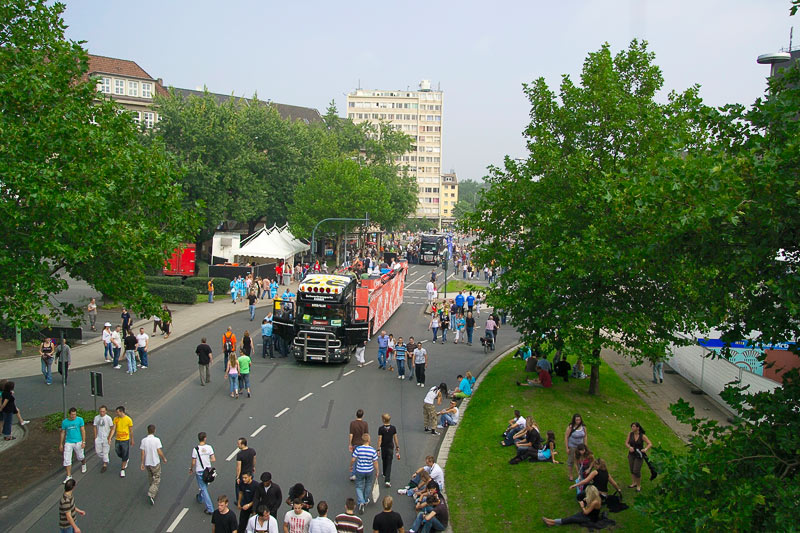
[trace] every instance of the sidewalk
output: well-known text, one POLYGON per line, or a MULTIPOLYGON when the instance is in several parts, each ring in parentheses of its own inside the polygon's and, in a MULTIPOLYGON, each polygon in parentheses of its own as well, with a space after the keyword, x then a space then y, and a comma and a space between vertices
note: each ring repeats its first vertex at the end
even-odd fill
POLYGON ((648 364, 643 364, 635 367, 631 366, 630 360, 610 350, 603 349, 601 353, 602 359, 614 369, 617 373, 653 410, 682 440, 688 441, 691 431, 691 426, 678 422, 669 410, 669 406, 682 398, 694 407, 696 416, 716 420, 722 425, 728 425, 728 419, 730 415, 726 410, 707 395, 698 395, 691 393, 695 386, 677 373, 668 373, 668 364, 664 365, 664 378, 663 383, 656 384, 652 382, 652 367, 648 364))
MULTIPOLYGON (((238 313, 248 313, 248 305, 246 301, 240 301, 235 305, 228 299, 215 301, 212 305, 206 302, 187 306, 173 312, 171 334, 166 340, 162 335, 151 335, 149 342, 149 352, 182 338, 210 322, 238 313)), ((84 344, 71 346, 72 362, 69 370, 104 365, 102 338, 95 338, 84 344)), ((40 375, 41 371, 40 357, 36 355, 11 359, 0 360, 0 378, 9 379, 40 375)), ((254 329, 259 330, 262 318, 273 308, 273 299, 258 301, 256 317, 257 325, 254 329)), ((135 321, 135 330, 142 326, 149 336, 152 331, 152 320, 135 321)), ((298 282, 292 282, 289 286, 290 292, 297 293, 298 282)), ((286 286, 280 286, 278 293, 282 293, 286 286)), ((98 321, 98 330, 103 324, 98 321)), ((224 333, 220 329, 220 336, 224 333)))

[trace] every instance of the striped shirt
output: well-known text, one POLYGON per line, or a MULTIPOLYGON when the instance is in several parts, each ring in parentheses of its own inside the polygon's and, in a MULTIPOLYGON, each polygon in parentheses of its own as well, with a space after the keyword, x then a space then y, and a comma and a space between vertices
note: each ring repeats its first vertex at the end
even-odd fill
POLYGON ((343 513, 336 516, 334 523, 335 522, 337 529, 337 533, 363 533, 364 531, 362 519, 355 515, 343 513))
POLYGON ((65 492, 62 496, 59 503, 59 528, 66 528, 71 526, 71 525, 67 517, 68 512, 75 519, 75 507, 73 495, 65 492))
POLYGON ((356 458, 356 472, 364 474, 373 472, 374 468, 374 463, 378 458, 376 450, 370 446, 364 445, 356 447, 352 453, 352 457, 356 458))
POLYGON ((406 345, 404 344, 396 344, 394 349, 395 351, 395 355, 396 359, 405 359, 407 351, 406 345))

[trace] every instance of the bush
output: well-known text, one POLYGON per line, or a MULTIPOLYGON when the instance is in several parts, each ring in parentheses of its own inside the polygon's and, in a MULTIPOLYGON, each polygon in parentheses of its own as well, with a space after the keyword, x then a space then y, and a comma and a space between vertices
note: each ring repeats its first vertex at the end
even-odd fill
MULTIPOLYGON (((44 427, 46 431, 59 431, 64 417, 62 411, 45 416, 44 427)), ((86 425, 90 425, 99 411, 91 410, 85 410, 81 408, 77 408, 77 415, 83 418, 86 425)))
POLYGON ((197 293, 192 287, 179 286, 164 284, 147 284, 148 291, 155 296, 160 297, 164 303, 188 304, 192 304, 196 303, 196 297, 197 293))
MULTIPOLYGON (((191 278, 187 278, 184 282, 184 286, 191 287, 196 290, 198 294, 207 294, 208 287, 207 286, 209 278, 207 277, 195 277, 191 278)), ((230 285, 230 280, 223 278, 212 278, 214 286, 214 290, 215 294, 225 294, 228 292, 230 285)))
POLYGON ((228 294, 230 291, 230 280, 223 278, 217 277, 213 278, 214 288, 215 295, 223 294, 228 294))
POLYGON ((181 285, 183 280, 180 276, 145 276, 145 283, 149 285, 151 284, 158 285, 181 285))

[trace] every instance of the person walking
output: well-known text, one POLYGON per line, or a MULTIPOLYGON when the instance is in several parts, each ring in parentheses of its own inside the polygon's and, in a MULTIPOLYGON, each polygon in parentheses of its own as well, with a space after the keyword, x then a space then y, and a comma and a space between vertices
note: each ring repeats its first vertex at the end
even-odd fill
POLYGON ((110 449, 109 438, 110 432, 113 425, 112 419, 107 413, 107 406, 101 405, 99 409, 99 413, 93 420, 94 441, 95 451, 102 462, 101 473, 106 472, 109 461, 109 453, 110 449))
POLYGON ((229 507, 229 501, 226 495, 220 495, 217 499, 217 508, 212 514, 211 522, 212 526, 212 533, 237 533, 238 529, 238 521, 236 515, 229 507))
POLYGON ((631 423, 631 430, 628 435, 626 441, 626 446, 628 450, 628 458, 630 473, 631 471, 632 482, 629 488, 634 488, 637 492, 641 492, 641 470, 645 455, 652 445, 643 428, 638 422, 631 423))
POLYGON ((588 442, 587 431, 581 415, 579 413, 575 413, 565 431, 565 448, 567 451, 567 461, 568 479, 573 480, 576 478, 576 464, 575 456, 578 446, 582 444, 587 446, 588 442))
POLYGON ((427 351, 422 347, 422 343, 418 343, 416 348, 413 353, 414 359, 416 379, 419 387, 424 387, 425 383, 425 374, 428 364, 428 358, 427 351))
POLYGON ((60 374, 62 374, 65 386, 68 382, 68 373, 71 362, 71 350, 65 338, 62 338, 60 343, 55 350, 55 360, 60 374))
POLYGON ((236 499, 238 501, 240 483, 242 482, 242 475, 249 472, 253 477, 254 475, 256 464, 256 451, 248 446, 247 438, 241 436, 237 441, 237 445, 238 451, 235 456, 236 464, 235 489, 236 499))
POLYGON ((393 504, 393 498, 387 495, 383 498, 382 503, 383 511, 375 515, 372 525, 373 532, 382 533, 404 533, 402 516, 397 512, 392 510, 393 504))
POLYGON ((378 347, 378 355, 377 353, 378 367, 380 369, 386 369, 386 356, 388 348, 388 344, 389 338, 385 330, 383 330, 377 339, 378 347))
MULTIPOLYGON (((113 353, 113 369, 120 369, 119 361, 122 347, 122 338, 120 332, 120 326, 116 326, 113 332, 111 332, 110 337, 113 353)), ((109 326, 111 325, 107 323, 109 326)))
MULTIPOLYGON (((255 494, 258 489, 259 484, 254 480, 252 472, 242 472, 241 479, 237 484, 236 506, 239 510, 239 527, 238 531, 245 531, 250 520, 251 515, 254 515, 253 503, 255 494)), ((277 522, 276 524, 276 532, 277 530, 277 522)))
POLYGON ((208 303, 214 303, 214 287, 213 278, 209 278, 207 285, 208 295, 208 303))
POLYGON ((355 467, 356 485, 356 497, 359 508, 359 514, 364 514, 365 508, 369 501, 375 476, 378 470, 378 456, 376 450, 370 446, 370 436, 368 432, 363 435, 363 444, 355 447, 352 453, 351 464, 351 469, 355 467))
POLYGON ((165 303, 162 308, 163 317, 162 322, 162 329, 164 332, 163 338, 168 338, 171 333, 172 316, 172 312, 165 303))
POLYGON ((104 361, 107 363, 113 360, 113 345, 111 339, 112 335, 111 328, 111 324, 107 321, 104 325, 101 335, 102 340, 104 347, 104 361))
POLYGON ((134 445, 133 426, 132 419, 126 414, 124 405, 116 407, 116 415, 113 420, 113 426, 109 435, 108 440, 110 445, 112 439, 115 439, 114 447, 116 455, 122 460, 121 464, 120 477, 125 477, 125 472, 129 459, 130 447, 134 445))
POLYGON ((365 362, 365 354, 367 341, 363 341, 360 345, 356 347, 355 352, 355 357, 359 368, 364 366, 365 362))
POLYGON ((66 471, 66 475, 65 482, 71 480, 72 464, 72 458, 73 452, 78 460, 81 462, 81 473, 87 472, 84 450, 86 437, 85 434, 85 424, 82 417, 77 416, 77 408, 71 407, 68 412, 68 417, 62 421, 60 439, 59 450, 63 455, 63 465, 66 471))
POLYGON ((76 522, 76 515, 85 516, 86 512, 75 505, 74 498, 74 489, 76 485, 76 481, 70 477, 64 484, 64 492, 59 501, 59 529, 60 533, 82 533, 76 522))
POLYGON ((47 385, 52 385, 52 366, 54 359, 55 346, 49 337, 44 339, 40 346, 39 352, 41 360, 41 371, 47 385))
POLYGON ((466 326, 466 319, 464 318, 463 313, 459 312, 457 316, 455 325, 456 329, 455 333, 454 344, 458 344, 461 339, 463 343, 463 337, 466 326))
POLYGON ((121 315, 121 324, 123 332, 127 332, 132 326, 132 318, 130 313, 124 306, 121 315))
POLYGON ((307 511, 303 509, 303 503, 301 498, 297 498, 292 501, 292 507, 284 516, 284 520, 283 529, 284 533, 308 533, 312 519, 311 514, 307 511))
POLYGON ((261 327, 262 339, 262 358, 266 358, 268 354, 270 358, 274 358, 273 343, 272 335, 273 333, 273 324, 271 320, 271 316, 263 319, 261 327))
POLYGON ((253 321, 255 317, 256 305, 257 300, 258 302, 258 297, 256 293, 252 291, 250 291, 247 297, 248 299, 248 304, 250 315, 250 321, 253 321))
POLYGON ((485 337, 488 342, 491 338, 491 349, 494 350, 495 346, 495 332, 497 329, 497 324, 493 317, 493 315, 489 315, 485 327, 485 337))
POLYGON ((268 508, 271 516, 278 516, 278 511, 282 501, 282 492, 280 486, 272 481, 272 476, 270 472, 263 472, 260 477, 261 484, 255 494, 253 507, 257 508, 264 506, 268 508))
POLYGON ((432 331, 433 337, 432 341, 434 345, 437 341, 437 334, 440 324, 439 316, 437 312, 433 311, 435 312, 431 312, 431 319, 429 323, 429 330, 432 331))
MULTIPOLYGON (((349 429, 349 435, 348 439, 349 451, 351 455, 356 447, 362 445, 364 441, 364 434, 369 435, 369 427, 367 422, 363 420, 364 413, 363 409, 358 409, 356 413, 356 419, 350 422, 349 429)), ((351 460, 351 470, 350 481, 356 481, 355 466, 351 460)))
POLYGON ((142 369, 148 369, 148 359, 149 337, 145 332, 144 328, 140 326, 138 335, 136 335, 137 343, 136 347, 139 357, 141 364, 142 369))
POLYGON ((232 331, 232 327, 229 325, 226 331, 222 337, 222 351, 224 355, 224 361, 228 361, 229 357, 231 353, 235 354, 236 350, 237 340, 235 335, 232 331))
POLYGON ((383 467, 384 484, 387 488, 391 486, 391 473, 393 457, 395 454, 398 461, 400 458, 400 450, 396 427, 390 424, 391 417, 387 412, 382 415, 383 424, 378 431, 378 440, 377 445, 380 450, 383 467))
POLYGON ((198 444, 193 450, 191 456, 191 465, 189 471, 190 475, 194 474, 198 487, 198 493, 196 496, 196 500, 204 505, 206 515, 213 515, 213 510, 211 498, 208 491, 208 485, 203 478, 203 473, 206 468, 211 468, 216 459, 213 448, 206 443, 207 434, 201 431, 198 435, 198 444))
POLYGON ((414 379, 415 363, 414 350, 418 347, 413 336, 409 336, 409 340, 406 345, 407 351, 406 359, 409 378, 412 382, 414 379))
POLYGON ((328 505, 326 501, 322 500, 317 505, 318 518, 313 518, 309 529, 309 533, 337 533, 336 526, 333 521, 328 518, 328 505))
POLYGON ((240 352, 250 356, 252 355, 252 351, 253 345, 252 339, 250 336, 249 330, 245 330, 242 339, 241 349, 240 352))
POLYGON ((203 337, 200 344, 196 348, 195 352, 198 357, 198 364, 201 386, 211 382, 210 366, 212 363, 213 357, 212 350, 207 343, 207 339, 203 337))
POLYGON ((403 337, 399 337, 396 343, 394 348, 395 356, 398 372, 398 379, 405 379, 405 373, 407 352, 407 348, 403 341, 403 337))
POLYGON ((356 504, 355 499, 351 498, 347 498, 345 502, 345 512, 338 514, 335 518, 334 522, 337 528, 337 533, 364 533, 363 520, 355 514, 356 504))
POLYGON ((148 476, 148 489, 147 496, 151 504, 154 505, 159 489, 161 477, 161 462, 166 463, 167 461, 162 449, 162 444, 159 438, 155 436, 156 425, 150 424, 147 428, 148 435, 140 442, 141 458, 141 470, 146 471, 148 476))
POLYGON ((449 315, 448 311, 444 311, 440 316, 441 339, 441 343, 444 344, 447 342, 447 332, 450 326, 450 322, 449 315))
POLYGON ((87 306, 87 311, 89 318, 91 331, 96 331, 97 309, 96 298, 91 298, 89 303, 87 306))
POLYGON ((663 383, 663 365, 664 363, 662 358, 659 358, 652 361, 653 384, 663 383))
MULTIPOLYGON (((244 394, 245 390, 249 399, 251 397, 250 380, 250 371, 251 359, 248 353, 244 352, 238 358, 239 376, 238 394, 244 394)), ((244 338, 249 339, 249 335, 244 338)))
POLYGON ((448 389, 446 383, 442 382, 440 385, 432 387, 425 396, 423 404, 424 428, 425 432, 430 431, 432 435, 439 435, 435 428, 437 424, 436 419, 436 412, 434 404, 441 405, 443 395, 446 395, 448 389))
POLYGON ((228 357, 225 373, 229 380, 230 397, 238 399, 239 395, 238 390, 239 366, 235 353, 231 353, 228 357))
POLYGON ((125 355, 127 362, 128 369, 126 373, 132 375, 137 371, 136 354, 136 347, 138 342, 136 338, 130 330, 125 330, 125 336, 123 340, 125 349, 125 355))
POLYGON ((427 300, 428 305, 432 305, 433 301, 434 301, 436 292, 436 288, 433 280, 427 282, 426 286, 427 300))

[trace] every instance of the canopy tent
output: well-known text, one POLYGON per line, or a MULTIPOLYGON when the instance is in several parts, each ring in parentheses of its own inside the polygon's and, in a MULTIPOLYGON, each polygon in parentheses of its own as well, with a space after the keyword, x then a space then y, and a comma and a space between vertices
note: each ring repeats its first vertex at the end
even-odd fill
POLYGON ((263 227, 250 236, 243 240, 244 243, 236 253, 239 258, 271 258, 291 262, 294 255, 308 250, 310 246, 299 241, 289 232, 287 227, 279 228, 275 226, 269 229, 263 227))

